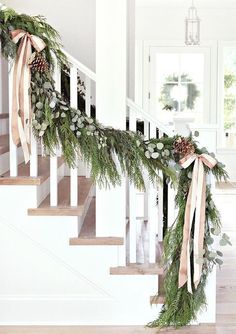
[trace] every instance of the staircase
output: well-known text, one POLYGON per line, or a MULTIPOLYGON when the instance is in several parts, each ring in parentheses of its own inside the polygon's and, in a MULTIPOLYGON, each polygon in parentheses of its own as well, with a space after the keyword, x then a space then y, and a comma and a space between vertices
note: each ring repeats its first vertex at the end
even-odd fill
MULTIPOLYGON (((78 168, 68 168, 59 149, 55 156, 49 156, 32 135, 31 152, 31 161, 26 165, 23 161, 22 149, 13 145, 9 124, 11 120, 11 99, 9 98, 9 110, 1 110, 0 119, 0 196, 1 200, 0 233, 1 255, 0 300, 1 324, 102 324, 144 324, 156 317, 164 298, 152 300, 159 307, 150 307, 150 298, 157 293, 159 277, 163 276, 163 270, 159 264, 160 260, 163 235, 163 184, 158 187, 158 205, 156 205, 157 191, 147 180, 147 191, 143 194, 126 181, 126 227, 122 236, 98 236, 96 232, 96 188, 89 177, 89 168, 78 156, 78 168)), ((96 85, 96 74, 68 54, 71 65, 70 72, 70 104, 74 107, 78 107, 77 80, 78 73, 84 79, 86 87, 85 98, 85 111, 90 117, 92 88, 96 85)), ((165 128, 146 114, 131 100, 127 98, 127 129, 137 132, 137 126, 142 124, 145 138, 173 134, 170 130, 165 128)), ((57 89, 61 90, 61 70, 56 66, 54 77, 57 89)), ((12 76, 9 72, 9 97, 12 88, 12 76)))
MULTIPOLYGON (((55 155, 49 156, 32 135, 31 152, 31 161, 25 166, 21 147, 15 147, 12 141, 10 129, 11 113, 11 102, 9 98, 9 110, 0 110, 0 167, 0 243, 1 247, 0 258, 1 271, 0 280, 0 325, 14 324, 61 325, 143 325, 156 317, 164 301, 163 288, 163 269, 160 264, 163 236, 166 228, 173 223, 176 215, 174 204, 174 192, 165 181, 156 188, 149 182, 146 174, 146 192, 140 192, 126 179, 126 214, 123 218, 125 223, 121 234, 102 235, 97 231, 96 220, 96 191, 100 191, 92 182, 89 176, 89 167, 77 156, 77 168, 70 168, 66 165, 59 148, 55 155), (150 302, 155 305, 151 307, 150 302)), ((173 130, 154 119, 131 100, 127 98, 126 105, 126 122, 127 130, 136 131, 141 129, 146 139, 173 135, 173 130)), ((70 86, 70 106, 78 108, 78 96, 77 75, 83 79, 86 87, 84 104, 87 115, 91 114, 91 95, 95 97, 96 83, 96 74, 67 53, 71 65, 69 78, 70 86)), ((56 65, 54 77, 57 89, 61 91, 61 71, 56 65)), ((11 96, 12 79, 10 71, 9 76, 9 96, 11 96)), ((116 204, 111 203, 113 210, 116 215, 116 204)), ((211 315, 202 322, 208 321, 215 316, 211 315)))

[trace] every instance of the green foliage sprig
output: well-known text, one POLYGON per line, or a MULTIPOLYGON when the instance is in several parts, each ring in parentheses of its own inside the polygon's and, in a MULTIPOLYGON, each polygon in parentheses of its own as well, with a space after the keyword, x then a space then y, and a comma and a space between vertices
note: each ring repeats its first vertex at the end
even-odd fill
MULTIPOLYGON (((180 157, 176 154, 175 143, 179 136, 171 138, 165 137, 157 139, 144 140, 142 134, 102 126, 98 121, 88 116, 82 111, 70 107, 61 94, 55 90, 55 84, 53 78, 53 53, 62 67, 68 66, 67 59, 61 49, 60 37, 55 29, 48 25, 43 17, 18 14, 12 9, 5 8, 0 11, 0 38, 2 46, 2 56, 15 60, 18 45, 13 44, 9 33, 15 29, 22 29, 43 39, 46 44, 43 54, 49 65, 49 70, 41 74, 37 71, 32 73, 31 86, 30 90, 33 114, 32 125, 36 138, 41 140, 47 153, 54 154, 57 148, 61 147, 63 156, 69 166, 76 166, 77 154, 91 166, 91 176, 94 181, 103 186, 120 184, 122 174, 128 176, 138 189, 145 189, 144 170, 147 170, 151 183, 156 184, 160 179, 158 172, 162 171, 167 180, 177 184, 176 206, 178 210, 178 216, 174 225, 169 229, 164 240, 164 253, 163 260, 165 271, 165 302, 157 319, 147 326, 151 327, 184 326, 197 318, 198 312, 206 306, 205 287, 208 275, 215 264, 222 264, 222 253, 214 248, 214 236, 221 236, 220 245, 231 244, 226 234, 221 235, 221 225, 219 213, 212 199, 211 189, 207 186, 205 236, 204 241, 204 255, 202 253, 203 271, 198 288, 193 290, 193 294, 188 293, 186 285, 178 290, 178 276, 186 201, 191 181, 193 164, 186 169, 181 169, 178 163, 180 157)), ((212 173, 217 180, 227 179, 227 174, 224 169, 224 165, 219 162, 211 171, 205 166, 206 174, 212 173)), ((191 137, 185 140, 190 148, 192 147, 197 154, 208 153, 204 148, 200 149, 195 141, 191 137)))

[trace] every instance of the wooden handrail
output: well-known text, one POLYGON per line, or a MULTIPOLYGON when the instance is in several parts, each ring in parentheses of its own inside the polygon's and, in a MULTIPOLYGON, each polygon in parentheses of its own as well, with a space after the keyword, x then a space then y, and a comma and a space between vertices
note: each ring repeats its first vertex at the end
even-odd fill
POLYGON ((141 117, 142 118, 149 122, 153 124, 161 131, 165 134, 171 137, 175 134, 173 129, 173 131, 172 131, 161 122, 143 110, 142 108, 129 98, 127 98, 126 102, 128 107, 133 110, 137 112, 141 117))
POLYGON ((64 53, 67 57, 69 62, 73 64, 74 66, 91 79, 96 82, 96 73, 91 70, 86 66, 72 56, 67 52, 64 49, 63 51, 64 53))

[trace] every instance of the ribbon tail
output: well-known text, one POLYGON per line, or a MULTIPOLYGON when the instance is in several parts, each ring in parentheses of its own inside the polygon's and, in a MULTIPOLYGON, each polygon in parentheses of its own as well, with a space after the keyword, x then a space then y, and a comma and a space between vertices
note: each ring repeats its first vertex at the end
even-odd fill
POLYGON ((183 286, 187 282, 188 293, 192 293, 192 282, 191 265, 190 242, 191 231, 196 205, 196 198, 197 194, 196 190, 197 186, 198 170, 198 159, 196 159, 194 164, 192 180, 189 191, 185 211, 185 218, 183 232, 183 239, 180 259, 179 278, 179 288, 183 286))
POLYGON ((204 171, 203 163, 201 162, 199 170, 199 184, 197 204, 196 209, 194 239, 194 285, 196 290, 197 288, 201 278, 203 253, 204 234, 205 224, 205 216, 206 188, 206 181, 204 171))

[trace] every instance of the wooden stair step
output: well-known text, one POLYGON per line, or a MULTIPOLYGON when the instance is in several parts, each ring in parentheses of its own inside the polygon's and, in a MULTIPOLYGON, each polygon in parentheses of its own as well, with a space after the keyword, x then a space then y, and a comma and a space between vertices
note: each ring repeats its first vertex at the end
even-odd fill
POLYGON ((65 176, 58 184, 58 206, 50 206, 50 194, 48 195, 38 208, 28 208, 28 215, 35 216, 82 216, 85 209, 86 203, 92 196, 93 191, 93 187, 91 179, 89 179, 83 176, 78 177, 78 206, 70 206, 70 176, 65 176))
POLYGON ((91 202, 87 213, 83 224, 80 232, 79 237, 71 238, 69 242, 69 244, 73 246, 86 245, 123 245, 124 243, 124 239, 119 237, 96 237, 96 225, 95 227, 96 221, 95 217, 96 207, 96 200, 94 197, 91 202))
MULTIPOLYGON (((7 172, 3 174, 0 178, 0 185, 39 185, 43 183, 50 175, 50 157, 38 157, 38 176, 36 177, 31 177, 29 176, 30 172, 30 163, 25 164, 24 162, 18 166, 18 176, 16 177, 10 177, 10 171, 7 172)), ((64 163, 64 159, 62 158, 58 158, 58 168, 64 163)))
POLYGON ((0 113, 0 120, 3 119, 8 119, 9 117, 9 113, 0 113))
POLYGON ((7 134, 5 135, 1 135, 0 138, 0 155, 5 153, 9 151, 9 135, 7 134))
POLYGON ((163 268, 162 268, 156 264, 130 264, 126 266, 111 267, 110 270, 110 274, 113 275, 162 275, 163 273, 163 268))
POLYGON ((124 239, 120 237, 92 237, 94 238, 86 237, 80 237, 76 238, 70 238, 69 244, 73 246, 84 245, 123 245, 124 243, 124 239))
POLYGON ((161 294, 160 295, 152 296, 150 298, 150 304, 164 304, 165 300, 165 296, 161 294))

